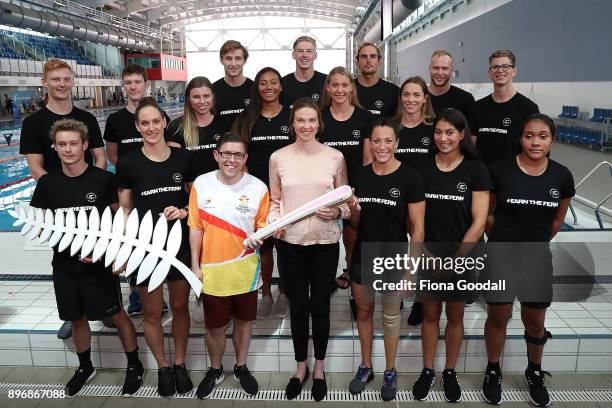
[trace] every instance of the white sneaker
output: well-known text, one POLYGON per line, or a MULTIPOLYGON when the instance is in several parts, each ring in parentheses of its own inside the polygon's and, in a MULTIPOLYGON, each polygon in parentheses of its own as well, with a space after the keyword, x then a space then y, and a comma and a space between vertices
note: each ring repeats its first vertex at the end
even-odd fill
POLYGON ((257 318, 260 319, 265 319, 270 317, 273 305, 273 299, 271 295, 263 295, 257 311, 257 318))
POLYGON ((289 310, 289 304, 288 299, 284 293, 280 293, 277 299, 272 308, 271 314, 275 318, 284 318, 288 316, 289 310))

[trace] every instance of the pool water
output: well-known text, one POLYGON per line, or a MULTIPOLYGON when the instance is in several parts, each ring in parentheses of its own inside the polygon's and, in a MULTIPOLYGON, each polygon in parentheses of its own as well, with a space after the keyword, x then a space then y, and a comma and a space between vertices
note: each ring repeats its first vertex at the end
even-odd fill
MULTIPOLYGON (((0 231, 19 231, 20 229, 12 226, 14 219, 6 212, 22 202, 29 202, 36 183, 31 178, 26 158, 19 155, 19 146, 21 127, 21 120, 0 122, 0 231), (10 143, 8 143, 7 134, 10 138, 10 143)), ((89 110, 96 117, 103 133, 107 116, 116 110, 107 109, 103 110, 89 110)), ((173 118, 182 114, 182 106, 174 105, 162 106, 169 116, 173 118)), ((114 172, 116 168, 109 162, 107 170, 114 172)))

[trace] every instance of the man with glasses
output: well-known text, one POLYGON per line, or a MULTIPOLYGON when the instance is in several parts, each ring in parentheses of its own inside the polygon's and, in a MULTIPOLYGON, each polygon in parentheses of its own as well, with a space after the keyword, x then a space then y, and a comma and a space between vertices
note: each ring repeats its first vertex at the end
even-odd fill
POLYGON ((205 342, 211 365, 197 389, 196 396, 201 399, 209 398, 216 386, 225 379, 222 360, 226 345, 225 333, 228 323, 232 321, 233 332, 232 337, 236 358, 236 363, 233 370, 234 377, 247 394, 254 395, 258 392, 258 383, 250 373, 246 365, 252 330, 252 322, 256 320, 258 291, 262 284, 259 254, 253 250, 263 242, 249 239, 250 244, 245 253, 243 241, 257 229, 265 226, 269 208, 269 195, 266 185, 255 177, 243 171, 248 157, 246 144, 239 134, 225 133, 219 140, 213 154, 220 169, 200 176, 195 180, 190 194, 188 224, 190 228, 191 266, 194 274, 203 281, 203 303, 206 332, 205 342))
POLYGON ((450 80, 454 70, 454 64, 452 55, 447 50, 435 50, 432 55, 429 67, 430 79, 429 90, 431 94, 431 99, 433 110, 437 114, 448 108, 454 108, 466 115, 475 100, 472 94, 451 84, 450 80))
POLYGON ((516 91, 513 84, 513 79, 517 73, 515 56, 511 51, 502 49, 494 52, 489 58, 489 75, 493 83, 493 93, 477 101, 470 110, 468 116, 469 122, 479 155, 485 164, 490 167, 494 163, 519 153, 518 134, 522 122, 531 115, 539 112, 538 106, 527 97, 516 91))

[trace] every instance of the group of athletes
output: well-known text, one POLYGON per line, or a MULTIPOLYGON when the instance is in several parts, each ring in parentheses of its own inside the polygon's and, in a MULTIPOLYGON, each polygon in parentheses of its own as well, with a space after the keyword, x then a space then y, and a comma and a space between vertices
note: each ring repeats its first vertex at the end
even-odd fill
MULTIPOLYGON (((454 58, 445 50, 434 51, 429 65, 430 83, 418 76, 408 78, 399 87, 380 78, 381 52, 375 44, 363 43, 355 56, 359 72, 355 78, 345 67, 335 67, 327 75, 313 70, 317 55, 315 39, 302 35, 292 45, 296 71, 283 77, 273 67, 262 68, 252 81, 243 74, 249 51, 237 41, 226 41, 219 53, 225 76, 212 84, 205 76, 194 77, 186 86, 184 114, 173 120, 146 93, 150 85, 143 67, 128 64, 121 75, 128 106, 108 116, 103 137, 95 117, 71 104, 74 74, 67 63, 53 59, 44 64, 42 83, 48 89, 49 104, 23 121, 20 152, 26 155, 32 176, 38 181, 30 204, 34 207, 59 211, 96 208, 151 213, 183 223, 183 240, 177 255, 203 283, 203 292, 195 312, 202 314, 206 329, 205 342, 211 365, 196 391, 197 398, 208 398, 224 379, 225 330, 231 321, 236 360, 233 372, 242 389, 251 396, 258 392, 258 384, 246 365, 253 321, 258 318, 290 316, 296 370, 285 388, 288 400, 298 397, 307 378, 312 375, 312 398, 318 402, 326 397, 325 359, 330 329, 330 297, 335 288, 351 289, 363 360, 348 388, 358 395, 374 377, 372 358, 375 292, 367 275, 366 249, 368 244, 401 243, 426 250, 429 243, 458 243, 453 251, 464 254, 486 236, 489 242, 549 242, 560 229, 575 187, 568 169, 548 157, 556 135, 554 121, 539 112, 536 104, 515 90, 516 60, 511 51, 499 50, 490 55, 488 68, 494 93, 477 101, 467 92, 450 84, 454 58), (320 195, 347 183, 355 190, 352 199, 338 206, 318 210, 314 216, 283 229, 262 242, 251 237, 252 233, 320 195), (280 278, 278 299, 273 299, 271 290, 275 247, 280 278), (340 237, 345 248, 347 269, 337 278, 340 237), (314 366, 307 367, 309 336, 314 344, 314 366), (116 167, 115 175, 106 171, 107 159, 116 167)), ((68 396, 76 395, 96 373, 90 354, 91 334, 88 320, 103 320, 116 327, 128 360, 123 395, 133 395, 142 385, 144 370, 139 358, 135 327, 128 315, 144 314, 144 338, 158 365, 158 393, 166 397, 194 389, 185 361, 191 321, 188 303, 190 288, 184 276, 172 267, 167 277, 175 362, 166 357, 161 317, 166 307, 162 287, 148 292, 148 279, 137 284, 132 278, 128 314, 123 307, 118 276, 101 263, 54 251, 52 267, 59 318, 70 323, 80 365, 66 387, 68 396)), ((549 299, 522 299, 520 293, 510 293, 509 299, 487 299, 488 314, 484 331, 488 359, 483 384, 483 397, 492 404, 502 403, 501 355, 515 295, 519 297, 529 360, 525 375, 532 401, 540 407, 551 404, 541 364, 544 345, 550 336, 544 325, 549 299)), ((463 313, 472 296, 443 299, 425 296, 413 305, 408 323, 421 326, 423 369, 411 392, 416 400, 426 400, 436 379, 434 364, 443 302, 447 319, 445 334, 445 362, 441 377, 447 401, 461 401, 461 390, 455 368, 464 334, 463 313)), ((386 291, 381 297, 386 361, 381 397, 386 401, 395 399, 397 389, 396 354, 399 343, 403 292, 386 291)), ((544 255, 546 268, 532 269, 530 279, 553 282, 549 252, 544 255)), ((512 263, 520 255, 500 257, 512 263)))

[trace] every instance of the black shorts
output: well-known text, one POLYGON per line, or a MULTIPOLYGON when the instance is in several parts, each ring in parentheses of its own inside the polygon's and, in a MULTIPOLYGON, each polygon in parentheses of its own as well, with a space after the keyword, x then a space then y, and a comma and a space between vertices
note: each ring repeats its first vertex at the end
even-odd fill
POLYGON ((483 273, 478 281, 504 282, 505 289, 501 291, 489 291, 483 293, 485 301, 490 304, 506 304, 513 303, 516 298, 524 306, 541 309, 550 306, 553 296, 553 272, 552 255, 548 243, 497 243, 487 244, 487 256, 483 273))
MULTIPOLYGON (((169 271, 165 280, 170 282, 173 281, 187 280, 183 274, 176 268, 171 266, 169 271)), ((184 252, 180 252, 176 255, 176 259, 188 266, 191 264, 190 252, 184 252)), ((150 276, 138 285, 138 287, 145 287, 149 286, 150 276)), ((131 275, 132 276, 138 275, 138 269, 131 275)))
POLYGON ((65 321, 76 321, 85 316, 91 321, 100 320, 114 315, 122 310, 121 291, 118 277, 112 273, 111 268, 104 268, 102 261, 94 264, 79 263, 70 267, 53 266, 53 281, 59 318, 65 321))
MULTIPOLYGON (((535 309, 546 309, 551 306, 551 302, 520 302, 521 306, 522 306, 535 309)), ((513 304, 513 302, 487 302, 487 304, 492 305, 502 305, 513 304)))

